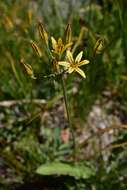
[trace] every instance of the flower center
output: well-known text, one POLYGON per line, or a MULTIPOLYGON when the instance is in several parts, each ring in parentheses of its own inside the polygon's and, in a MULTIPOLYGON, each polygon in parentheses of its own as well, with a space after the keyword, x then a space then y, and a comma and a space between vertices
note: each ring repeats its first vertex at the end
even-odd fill
POLYGON ((73 62, 72 64, 71 62, 71 67, 74 68, 78 67, 77 66, 77 62, 73 62))

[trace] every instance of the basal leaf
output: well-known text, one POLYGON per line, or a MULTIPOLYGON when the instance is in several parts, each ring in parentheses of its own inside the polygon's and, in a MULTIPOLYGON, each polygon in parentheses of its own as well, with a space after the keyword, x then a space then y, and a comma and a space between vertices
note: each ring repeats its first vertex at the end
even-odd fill
POLYGON ((74 177, 78 179, 80 178, 84 178, 84 179, 88 178, 96 173, 91 168, 87 166, 72 165, 65 163, 58 162, 54 162, 52 163, 46 164, 39 167, 36 171, 37 174, 44 175, 66 175, 74 177))

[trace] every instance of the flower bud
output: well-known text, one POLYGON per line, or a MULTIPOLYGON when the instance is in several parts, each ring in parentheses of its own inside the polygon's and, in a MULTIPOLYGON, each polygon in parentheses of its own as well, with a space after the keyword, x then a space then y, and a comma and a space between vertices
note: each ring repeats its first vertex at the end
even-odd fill
POLYGON ((31 45, 34 51, 37 55, 37 56, 42 57, 42 53, 40 49, 35 42, 34 43, 32 40, 31 45))
POLYGON ((23 66, 25 69, 26 74, 27 72, 27 76, 28 74, 31 78, 36 79, 36 76, 35 78, 34 73, 32 68, 30 64, 28 64, 24 63, 23 59, 21 59, 20 62, 23 66))
POLYGON ((70 23, 69 23, 66 28, 65 33, 65 43, 67 44, 72 42, 72 32, 70 23))
POLYGON ((94 55, 99 54, 101 53, 104 47, 104 39, 100 38, 99 38, 96 43, 94 49, 94 55))
POLYGON ((48 45, 48 35, 45 29, 44 28, 43 24, 40 22, 39 21, 38 28, 38 29, 40 36, 42 39, 43 40, 45 41, 46 45, 48 45))

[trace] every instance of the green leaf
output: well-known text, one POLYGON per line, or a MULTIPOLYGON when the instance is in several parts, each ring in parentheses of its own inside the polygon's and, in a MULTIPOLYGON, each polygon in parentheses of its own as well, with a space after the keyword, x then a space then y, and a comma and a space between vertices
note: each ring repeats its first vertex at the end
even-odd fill
POLYGON ((96 173, 91 168, 87 166, 72 165, 64 163, 58 162, 54 162, 52 163, 46 164, 39 167, 36 171, 37 174, 44 175, 68 175, 74 177, 78 179, 81 178, 85 178, 83 179, 89 178, 89 177, 94 175, 96 173))

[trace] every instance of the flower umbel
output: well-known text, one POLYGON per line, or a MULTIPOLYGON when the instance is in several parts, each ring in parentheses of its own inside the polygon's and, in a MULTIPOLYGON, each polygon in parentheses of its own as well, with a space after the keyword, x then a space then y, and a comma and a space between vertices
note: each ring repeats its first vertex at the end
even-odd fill
POLYGON ((85 65, 89 63, 89 60, 83 60, 81 61, 83 55, 83 51, 82 51, 77 55, 75 59, 74 59, 72 54, 70 50, 68 50, 67 53, 67 61, 59 61, 58 64, 65 67, 66 68, 68 73, 77 72, 84 78, 86 78, 86 76, 83 70, 82 70, 78 67, 85 65))
POLYGON ((62 38, 59 38, 57 42, 52 36, 51 38, 52 46, 53 50, 52 51, 53 53, 59 55, 60 56, 65 52, 63 51, 67 50, 67 48, 71 47, 72 43, 72 42, 65 44, 63 44, 62 38))

